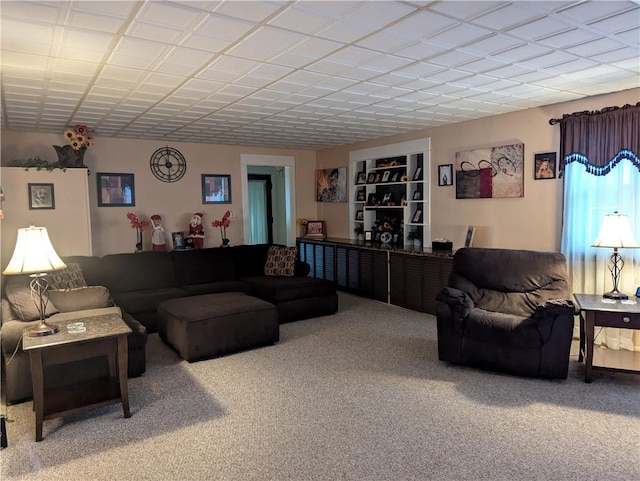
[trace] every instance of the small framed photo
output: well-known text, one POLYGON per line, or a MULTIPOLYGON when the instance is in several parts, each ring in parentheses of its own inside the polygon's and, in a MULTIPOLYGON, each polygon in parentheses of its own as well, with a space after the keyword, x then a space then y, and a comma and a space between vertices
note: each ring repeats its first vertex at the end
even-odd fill
POLYGON ((388 205, 393 202, 393 196, 391 192, 388 192, 383 195, 383 196, 381 204, 384 205, 388 205))
POLYGON ((388 182, 390 178, 390 173, 392 173, 388 170, 384 172, 382 176, 382 182, 388 182))
POLYGON ((29 209, 32 210, 37 209, 35 210, 55 209, 54 184, 52 183, 28 183, 29 209))
POLYGON ((366 195, 364 188, 363 189, 359 189, 356 194, 356 201, 365 201, 366 195))
POLYGON ((473 226, 468 226, 467 233, 465 239, 465 247, 471 247, 473 243, 473 240, 475 232, 475 227, 473 226))
POLYGON ((390 182, 398 182, 400 175, 400 173, 398 172, 394 172, 391 177, 390 182))
POLYGON ((375 183, 380 183, 382 179, 382 175, 381 173, 377 173, 375 176, 374 184, 375 183))
POLYGON ((226 174, 201 174, 202 190, 202 204, 231 204, 231 188, 230 175, 226 174))
POLYGON ((366 176, 364 172, 360 172, 357 174, 356 183, 357 184, 365 184, 366 182, 366 176))
POLYGON ((369 206, 372 206, 379 205, 379 201, 376 193, 370 193, 368 196, 366 204, 369 206))
POLYGON ((422 216, 422 211, 421 209, 417 209, 415 212, 411 222, 413 223, 417 223, 421 222, 422 216))
POLYGON ((96 173, 98 192, 98 207, 110 207, 135 206, 135 198, 134 173, 96 173))
POLYGON ((422 167, 417 167, 415 171, 414 175, 412 179, 414 181, 421 180, 422 171, 422 167))
POLYGON ((373 231, 371 230, 366 230, 368 231, 364 231, 364 240, 367 241, 372 241, 373 239, 373 231))
POLYGON ((451 164, 438 165, 438 186, 449 186, 453 185, 453 165, 451 164))
POLYGON ((375 181, 375 173, 371 172, 373 173, 369 173, 367 179, 367 183, 374 183, 375 181))
POLYGON ((418 190, 416 190, 413 195, 412 200, 422 200, 422 192, 418 190))
POLYGON ((551 179, 556 178, 556 152, 552 152, 548 153, 539 153, 534 155, 534 180, 551 179))
POLYGON ((356 210, 355 220, 358 221, 363 221, 364 219, 364 211, 362 210, 358 210, 357 212, 356 210))
POLYGON ((325 221, 307 221, 306 231, 307 229, 306 237, 319 237, 323 238, 326 237, 326 225, 325 221))

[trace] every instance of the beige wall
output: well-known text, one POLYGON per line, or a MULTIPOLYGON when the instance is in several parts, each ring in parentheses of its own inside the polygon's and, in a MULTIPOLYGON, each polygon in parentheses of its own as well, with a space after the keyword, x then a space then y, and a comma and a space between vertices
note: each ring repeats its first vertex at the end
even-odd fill
MULTIPOLYGON (((427 137, 431 139, 432 238, 445 237, 453 240, 456 248, 463 244, 467 225, 478 226, 473 243, 477 246, 559 251, 562 220, 562 180, 533 180, 533 153, 559 151, 559 127, 549 125, 548 120, 571 112, 600 109, 609 106, 619 106, 640 101, 640 88, 627 91, 558 104, 435 128, 319 151, 317 156, 318 169, 348 165, 349 151, 427 137), (437 185, 437 164, 453 164, 456 152, 465 150, 512 143, 516 141, 525 144, 525 174, 524 197, 511 199, 455 199, 455 186, 441 187, 437 185)), ((348 204, 319 204, 318 215, 326 221, 330 236, 349 237, 348 204)))
MULTIPOLYGON (((313 189, 308 188, 314 183, 315 163, 315 152, 306 150, 261 148, 174 142, 169 141, 168 145, 177 149, 186 157, 187 169, 185 176, 175 183, 166 183, 154 178, 149 166, 149 160, 155 150, 167 144, 159 141, 107 138, 95 133, 95 147, 88 150, 85 156, 85 164, 90 167, 89 191, 93 246, 93 255, 100 255, 118 252, 133 252, 135 248, 135 234, 126 217, 128 210, 147 220, 152 214, 162 215, 164 228, 167 234, 173 231, 187 231, 193 212, 204 212, 205 246, 217 246, 221 243, 219 229, 211 228, 211 222, 221 217, 228 208, 238 213, 227 232, 232 244, 244 243, 241 221, 243 213, 240 172, 240 155, 244 153, 294 156, 296 161, 296 217, 316 217, 316 206, 313 189), (135 207, 97 207, 96 176, 97 172, 130 173, 135 174, 135 207), (232 205, 203 205, 201 199, 201 177, 202 173, 215 174, 230 174, 232 181, 232 205)), ((13 159, 22 159, 38 156, 51 162, 58 160, 52 145, 65 145, 62 135, 13 131, 2 131, 1 153, 3 163, 13 159)), ((151 249, 150 230, 144 233, 144 250, 151 249)), ((12 200, 7 197, 6 208, 12 200)))

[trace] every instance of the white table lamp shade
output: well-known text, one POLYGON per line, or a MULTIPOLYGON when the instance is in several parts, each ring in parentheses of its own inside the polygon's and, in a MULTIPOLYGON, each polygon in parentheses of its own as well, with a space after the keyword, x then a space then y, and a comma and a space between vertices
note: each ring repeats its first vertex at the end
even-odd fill
POLYGON ((598 247, 621 248, 640 248, 640 244, 635 239, 629 223, 627 215, 616 213, 606 215, 598 236, 591 246, 598 247))
POLYGON ((59 257, 52 245, 48 235, 47 228, 30 226, 31 227, 18 229, 18 235, 13 255, 3 274, 7 275, 22 274, 37 274, 65 268, 66 264, 59 257))

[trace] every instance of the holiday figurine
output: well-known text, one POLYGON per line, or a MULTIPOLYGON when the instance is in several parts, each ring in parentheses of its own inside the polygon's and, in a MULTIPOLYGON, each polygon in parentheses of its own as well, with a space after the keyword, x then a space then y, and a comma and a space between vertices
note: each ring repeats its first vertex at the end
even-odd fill
POLYGON ((186 238, 191 240, 190 244, 191 243, 195 249, 202 249, 204 244, 204 228, 202 225, 202 221, 203 213, 194 213, 191 220, 188 233, 186 238))
POLYGON ((164 230, 161 224, 161 220, 162 220, 160 215, 155 214, 151 216, 151 224, 153 228, 152 239, 152 251, 167 251, 165 236, 164 235, 164 230))

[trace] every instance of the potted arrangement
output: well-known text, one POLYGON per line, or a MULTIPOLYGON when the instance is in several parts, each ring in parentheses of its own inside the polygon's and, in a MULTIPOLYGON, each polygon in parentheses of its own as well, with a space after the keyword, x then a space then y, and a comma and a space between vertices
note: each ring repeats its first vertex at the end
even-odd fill
POLYGON ((407 240, 413 241, 413 243, 414 247, 419 248, 421 247, 422 241, 422 233, 420 229, 412 229, 408 234, 407 238, 409 239, 407 240))

